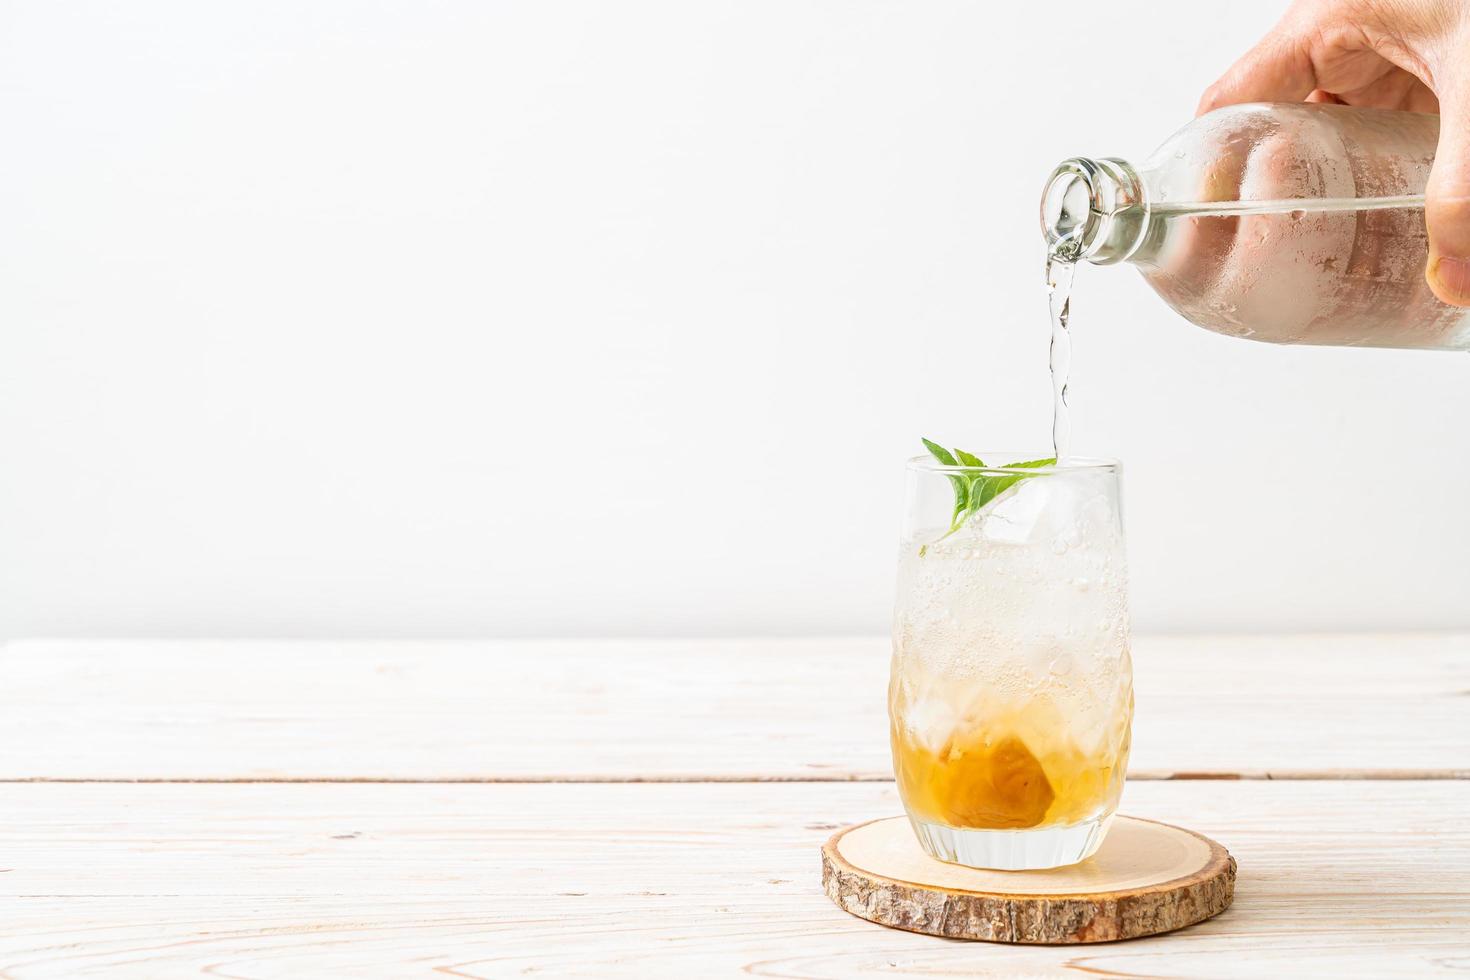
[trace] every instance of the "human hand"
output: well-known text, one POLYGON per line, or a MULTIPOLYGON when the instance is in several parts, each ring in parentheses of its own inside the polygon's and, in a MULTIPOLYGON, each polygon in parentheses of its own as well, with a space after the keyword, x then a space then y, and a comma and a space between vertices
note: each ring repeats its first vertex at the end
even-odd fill
POLYGON ((1425 214, 1431 247, 1425 276, 1436 295, 1445 302, 1470 307, 1470 56, 1470 0, 1296 0, 1276 27, 1205 92, 1198 113, 1236 103, 1258 101, 1309 101, 1442 114, 1440 136, 1427 190, 1425 214))

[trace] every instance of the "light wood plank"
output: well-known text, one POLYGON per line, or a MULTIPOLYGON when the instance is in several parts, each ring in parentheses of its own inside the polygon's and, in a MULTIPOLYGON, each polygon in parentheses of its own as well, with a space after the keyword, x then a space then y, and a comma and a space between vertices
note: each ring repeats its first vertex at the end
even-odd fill
MULTIPOLYGON (((888 644, 880 639, 386 643, 131 641, 10 643, 0 654, 0 779, 885 779, 890 775, 884 715, 888 644)), ((1182 773, 1253 777, 1470 776, 1470 635, 1409 634, 1381 636, 1139 639, 1135 650, 1138 704, 1131 778, 1159 778, 1182 773)))
POLYGON ((1470 782, 1136 782, 1126 792, 1124 811, 1193 827, 1223 842, 1240 861, 1236 903, 1221 917, 1177 933, 1123 944, 1062 948, 966 944, 884 929, 842 913, 820 891, 818 848, 835 826, 896 811, 890 784, 134 785, 33 784, 5 786, 0 839, 0 975, 13 980, 59 977, 302 977, 706 976, 847 977, 862 975, 1364 977, 1463 975, 1470 958, 1470 782))

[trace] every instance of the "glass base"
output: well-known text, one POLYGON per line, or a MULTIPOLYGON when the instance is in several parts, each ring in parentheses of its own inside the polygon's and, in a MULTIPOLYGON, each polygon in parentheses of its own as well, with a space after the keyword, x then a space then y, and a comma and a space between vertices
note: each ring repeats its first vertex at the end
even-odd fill
POLYGON ((937 860, 986 870, 1035 870, 1061 867, 1077 863, 1093 855, 1101 845, 1112 820, 1110 815, 1074 825, 1021 830, 995 830, 956 828, 922 821, 910 815, 910 822, 923 849, 937 860))

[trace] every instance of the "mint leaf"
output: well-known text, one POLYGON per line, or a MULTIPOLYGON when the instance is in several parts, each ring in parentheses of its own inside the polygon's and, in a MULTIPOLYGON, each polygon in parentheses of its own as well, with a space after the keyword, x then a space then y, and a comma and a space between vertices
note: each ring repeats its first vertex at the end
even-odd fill
POLYGON ((926 438, 921 438, 921 441, 929 452, 944 465, 952 466, 956 466, 960 465, 952 454, 948 450, 926 438))
MULTIPOLYGON (((962 524, 961 516, 967 508, 969 488, 969 482, 964 476, 949 473, 948 478, 952 485, 955 497, 955 503, 952 515, 950 534, 962 524)), ((960 466, 954 456, 945 448, 921 436, 922 442, 930 453, 943 464, 949 466, 960 466)))
MULTIPOLYGON (((983 474, 974 478, 968 491, 967 510, 972 513, 978 511, 996 497, 1022 480, 1028 478, 1028 474, 983 474)), ((1055 458, 1043 459, 1007 464, 1006 468, 1037 468, 1054 465, 1055 458)))
MULTIPOLYGON (((947 474, 955 493, 955 504, 950 528, 942 538, 952 534, 998 496, 1032 474, 1018 473, 1005 473, 993 474, 982 473, 978 474, 947 474)), ((921 440, 930 453, 944 465, 982 468, 986 465, 976 455, 957 449, 952 452, 926 438, 921 440)), ((1007 464, 1002 469, 1035 469, 1055 465, 1055 457, 1007 464)), ((921 558, 927 550, 927 546, 920 551, 921 558)))
POLYGON ((983 468, 985 464, 976 456, 965 451, 956 449, 954 453, 964 466, 983 468))

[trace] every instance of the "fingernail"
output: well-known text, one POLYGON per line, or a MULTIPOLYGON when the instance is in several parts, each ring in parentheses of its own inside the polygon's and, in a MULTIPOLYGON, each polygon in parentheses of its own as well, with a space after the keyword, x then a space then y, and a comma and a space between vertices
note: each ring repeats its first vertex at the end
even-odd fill
POLYGON ((1459 305, 1470 305, 1470 258, 1462 258, 1450 256, 1434 256, 1431 260, 1429 271, 1430 284, 1440 299, 1459 305))

